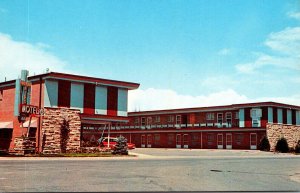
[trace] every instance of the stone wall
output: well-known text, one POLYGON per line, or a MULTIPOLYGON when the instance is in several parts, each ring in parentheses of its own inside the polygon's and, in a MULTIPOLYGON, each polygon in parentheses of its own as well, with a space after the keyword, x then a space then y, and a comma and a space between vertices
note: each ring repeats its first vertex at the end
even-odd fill
POLYGON ((267 124, 266 130, 268 139, 269 139, 270 145, 270 149, 271 151, 275 151, 275 147, 278 139, 279 139, 282 137, 284 137, 287 141, 290 148, 295 148, 295 147, 297 143, 299 139, 300 141, 300 126, 291 125, 277 124, 267 124))
POLYGON ((69 131, 67 137, 65 149, 67 153, 74 152, 80 152, 80 135, 81 123, 79 114, 80 110, 71 109, 67 108, 45 108, 45 114, 43 118, 42 125, 42 152, 45 154, 56 154, 64 152, 64 151, 61 145, 61 141, 62 137, 61 136, 63 124, 64 122, 67 123, 67 127, 69 131))
POLYGON ((35 147, 36 145, 35 138, 26 137, 20 136, 22 137, 16 137, 14 140, 15 147, 14 148, 15 154, 19 155, 23 155, 27 153, 35 153, 35 147))

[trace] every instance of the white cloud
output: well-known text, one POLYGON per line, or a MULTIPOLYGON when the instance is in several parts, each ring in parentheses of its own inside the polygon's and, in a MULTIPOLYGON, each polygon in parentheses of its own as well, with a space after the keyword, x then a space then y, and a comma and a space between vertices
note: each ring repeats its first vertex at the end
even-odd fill
POLYGON ((226 105, 243 103, 260 102, 264 102, 271 101, 276 102, 296 105, 300 105, 300 93, 292 96, 286 97, 264 97, 253 99, 248 98, 244 95, 242 95, 231 89, 229 89, 207 95, 192 96, 188 95, 183 95, 179 94, 172 90, 168 89, 157 89, 151 88, 144 90, 141 89, 129 91, 129 107, 128 112, 141 111, 151 110, 174 109, 179 108, 202 107, 211 106, 226 105))
POLYGON ((269 49, 275 53, 271 55, 269 54, 261 53, 254 61, 247 63, 237 64, 236 67, 237 71, 244 73, 254 73, 258 69, 268 65, 275 67, 286 68, 293 70, 300 70, 300 51, 299 53, 300 47, 300 27, 290 27, 278 32, 270 34, 264 43, 269 49))
POLYGON ((289 12, 288 15, 289 17, 294 18, 298 20, 300 20, 300 12, 289 12))
POLYGON ((48 68, 52 71, 57 71, 61 72, 65 71, 63 66, 66 66, 66 62, 63 61, 47 51, 45 49, 49 47, 48 45, 41 43, 36 44, 36 45, 25 42, 17 41, 13 40, 10 36, 2 33, 0 33, 0 82, 4 81, 4 77, 6 77, 8 81, 10 79, 15 79, 22 69, 26 69, 29 70, 31 76, 34 73, 39 74, 45 72, 45 69, 48 68))
POLYGON ((231 50, 230 52, 230 49, 226 48, 219 50, 218 54, 221 55, 225 56, 226 55, 230 54, 231 50))
POLYGON ((216 105, 221 105, 246 102, 250 99, 243 95, 240 95, 231 89, 213 93, 208 95, 201 95, 197 96, 183 95, 179 94, 172 90, 168 89, 158 89, 151 88, 144 90, 140 89, 131 91, 129 93, 129 111, 140 111, 149 110, 168 109, 179 108, 200 107, 216 105))

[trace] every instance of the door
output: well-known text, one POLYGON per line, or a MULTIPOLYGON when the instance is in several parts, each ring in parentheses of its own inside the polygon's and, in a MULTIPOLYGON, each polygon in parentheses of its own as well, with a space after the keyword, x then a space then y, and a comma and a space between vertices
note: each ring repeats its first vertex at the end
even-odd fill
POLYGON ((183 148, 189 148, 189 143, 188 134, 184 134, 183 137, 183 148))
POLYGON ((226 136, 226 149, 232 149, 232 134, 227 133, 226 136))
POLYGON ((217 137, 217 145, 218 149, 223 149, 223 134, 218 134, 217 137))
POLYGON ((150 148, 151 148, 152 144, 152 135, 148 135, 147 138, 147 147, 150 148))
POLYGON ((141 135, 141 147, 143 148, 147 147, 145 146, 146 142, 145 135, 141 135))
POLYGON ((181 148, 181 134, 177 134, 176 137, 176 148, 181 148))
POLYGON ((250 149, 255 150, 257 149, 257 134, 255 133, 251 133, 250 136, 250 149))

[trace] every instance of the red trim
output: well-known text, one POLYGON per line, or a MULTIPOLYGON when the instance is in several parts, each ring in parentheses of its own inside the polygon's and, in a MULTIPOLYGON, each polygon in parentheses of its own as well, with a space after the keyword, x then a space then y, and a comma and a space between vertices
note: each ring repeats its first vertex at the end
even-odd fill
POLYGON ((82 111, 86 114, 94 114, 95 112, 95 85, 91 84, 84 84, 84 111, 82 111))
POLYGON ((70 105, 70 101, 71 89, 71 83, 70 81, 60 80, 58 82, 58 107, 68 107, 69 109, 70 105))

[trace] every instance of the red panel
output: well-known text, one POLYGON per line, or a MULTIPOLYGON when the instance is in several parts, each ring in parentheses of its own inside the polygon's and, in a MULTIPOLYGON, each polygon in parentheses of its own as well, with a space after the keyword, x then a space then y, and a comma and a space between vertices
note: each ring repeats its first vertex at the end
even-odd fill
POLYGON ((108 87, 107 102, 107 115, 113 116, 117 116, 118 99, 118 88, 116 87, 108 87))
POLYGON ((70 105, 70 98, 71 86, 71 82, 69 81, 63 80, 59 80, 58 83, 58 107, 68 107, 69 109, 70 105))
POLYGON ((278 118, 277 111, 277 107, 273 107, 273 123, 278 123, 278 118))
POLYGON ((250 110, 252 109, 248 108, 245 108, 244 113, 245 111, 245 127, 252 127, 252 119, 250 114, 250 110))
POLYGON ((84 113, 87 114, 95 114, 95 85, 91 84, 84 84, 84 113))
POLYGON ((283 123, 283 124, 287 124, 287 109, 282 109, 283 123))
POLYGON ((268 107, 263 107, 262 110, 261 127, 266 127, 267 121, 268 123, 268 107))

